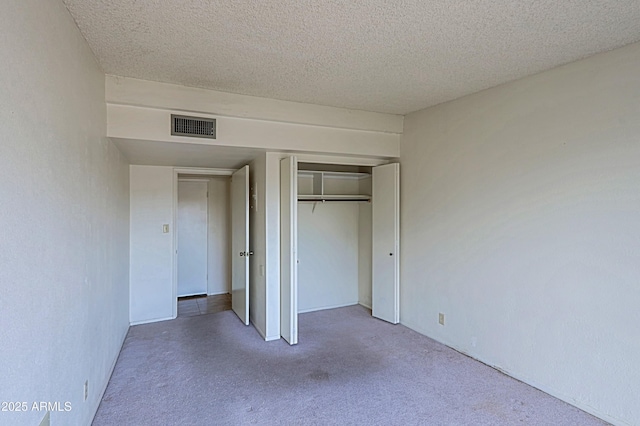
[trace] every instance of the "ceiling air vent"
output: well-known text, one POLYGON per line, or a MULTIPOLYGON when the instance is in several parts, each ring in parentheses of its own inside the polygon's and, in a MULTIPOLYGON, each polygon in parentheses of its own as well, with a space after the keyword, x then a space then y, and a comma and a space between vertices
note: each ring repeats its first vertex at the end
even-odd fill
POLYGON ((196 137, 205 138, 216 139, 216 120, 212 119, 196 117, 181 116, 171 114, 171 134, 178 136, 196 137))

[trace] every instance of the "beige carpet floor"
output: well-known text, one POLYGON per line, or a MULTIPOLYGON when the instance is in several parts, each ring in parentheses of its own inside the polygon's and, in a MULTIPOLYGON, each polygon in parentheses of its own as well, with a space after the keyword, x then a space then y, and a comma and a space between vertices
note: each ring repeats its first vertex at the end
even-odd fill
POLYGON ((368 309, 358 306, 301 314, 299 345, 291 347, 283 341, 264 342, 252 326, 245 327, 231 311, 181 318, 171 321, 135 326, 130 329, 112 377, 94 421, 94 426, 112 425, 480 425, 601 425, 605 423, 563 402, 400 325, 391 325, 371 317, 368 309))

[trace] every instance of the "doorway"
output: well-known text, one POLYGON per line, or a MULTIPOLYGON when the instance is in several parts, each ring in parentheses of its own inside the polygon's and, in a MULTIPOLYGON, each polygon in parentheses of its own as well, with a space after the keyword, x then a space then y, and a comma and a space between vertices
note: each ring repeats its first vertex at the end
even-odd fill
POLYGON ((175 230, 173 244, 173 314, 175 319, 178 315, 178 305, 184 308, 188 304, 191 311, 207 314, 209 301, 216 305, 213 296, 226 295, 230 296, 218 298, 225 307, 230 298, 232 309, 243 323, 249 325, 249 257, 252 253, 249 249, 249 167, 245 166, 237 170, 175 168, 174 173, 174 209, 173 213, 175 230), (206 290, 202 284, 202 275, 206 277, 206 290), (198 296, 196 302, 187 300, 198 296), (206 233, 206 250, 203 240, 206 233), (201 226, 206 220, 206 227, 201 226))
POLYGON ((208 194, 208 179, 197 179, 179 178, 178 185, 177 231, 178 235, 178 298, 208 294, 208 247, 209 243, 208 232, 209 223, 208 194))
POLYGON ((228 294, 222 294, 210 296, 197 296, 178 298, 178 317, 189 317, 216 313, 226 311, 232 309, 231 302, 231 295, 227 293, 228 294))
POLYGON ((200 176, 178 175, 176 220, 177 240, 177 297, 209 296, 229 294, 231 287, 231 226, 230 203, 230 178, 226 176, 200 176))

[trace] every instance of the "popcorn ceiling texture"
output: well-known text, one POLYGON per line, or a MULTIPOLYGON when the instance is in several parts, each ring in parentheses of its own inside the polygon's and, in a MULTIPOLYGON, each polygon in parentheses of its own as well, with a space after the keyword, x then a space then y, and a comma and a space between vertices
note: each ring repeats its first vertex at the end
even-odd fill
POLYGON ((257 2, 253 0, 204 1, 200 0, 63 0, 106 73, 251 95, 372 111, 404 114, 466 95, 597 53, 640 40, 640 2, 636 0, 556 0, 526 1, 504 0, 409 0, 405 1, 365 0, 340 1, 286 0, 275 2, 257 2))

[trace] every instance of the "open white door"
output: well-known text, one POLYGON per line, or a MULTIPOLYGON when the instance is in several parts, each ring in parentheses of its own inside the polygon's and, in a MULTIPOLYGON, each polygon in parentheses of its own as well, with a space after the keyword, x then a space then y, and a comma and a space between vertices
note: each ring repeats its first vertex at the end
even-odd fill
POLYGON ((280 318, 281 336, 291 345, 298 344, 298 318, 297 295, 297 168, 297 157, 289 157, 281 160, 281 203, 280 207, 281 217, 281 295, 280 318))
POLYGON ((399 254, 399 164, 395 163, 373 168, 372 187, 372 316, 395 324, 399 323, 399 254))
POLYGON ((232 174, 231 185, 232 248, 232 309, 238 316, 245 325, 249 325, 249 232, 249 167, 245 166, 232 174))

